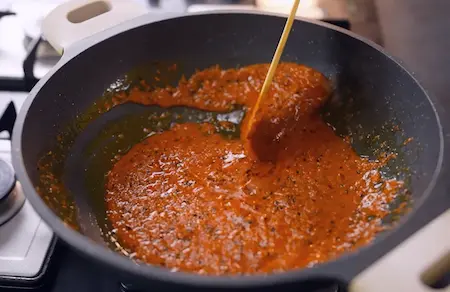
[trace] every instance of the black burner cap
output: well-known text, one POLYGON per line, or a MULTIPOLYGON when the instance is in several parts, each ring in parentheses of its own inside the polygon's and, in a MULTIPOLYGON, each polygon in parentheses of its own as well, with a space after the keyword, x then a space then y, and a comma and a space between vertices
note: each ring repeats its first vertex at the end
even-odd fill
POLYGON ((11 191, 15 185, 16 180, 15 179, 15 174, 13 169, 7 162, 0 158, 0 201, 8 196, 11 191))

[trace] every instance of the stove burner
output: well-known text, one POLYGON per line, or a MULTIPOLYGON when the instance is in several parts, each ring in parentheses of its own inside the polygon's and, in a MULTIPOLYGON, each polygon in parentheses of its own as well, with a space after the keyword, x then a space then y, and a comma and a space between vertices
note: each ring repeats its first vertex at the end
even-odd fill
POLYGON ((25 198, 22 192, 16 190, 20 188, 20 184, 16 181, 14 171, 12 167, 8 163, 1 159, 0 160, 0 226, 5 223, 17 213, 23 205, 25 198))
POLYGON ((15 177, 14 172, 11 166, 6 162, 5 161, 0 159, 0 202, 4 200, 10 193, 15 184, 15 177))

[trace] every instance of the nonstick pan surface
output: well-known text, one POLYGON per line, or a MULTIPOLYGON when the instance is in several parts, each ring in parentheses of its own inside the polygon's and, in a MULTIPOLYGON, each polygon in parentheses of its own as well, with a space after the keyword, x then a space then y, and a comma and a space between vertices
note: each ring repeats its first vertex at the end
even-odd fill
MULTIPOLYGON (((38 83, 23 106, 15 127, 13 141, 14 166, 27 196, 35 209, 60 237, 81 252, 117 269, 123 277, 139 282, 221 288, 242 287, 270 287, 274 285, 292 285, 337 280, 347 282, 421 226, 424 214, 438 214, 446 209, 442 195, 448 185, 440 176, 444 154, 442 127, 432 102, 415 78, 380 48, 344 30, 320 22, 296 20, 282 60, 309 65, 331 79, 336 93, 324 109, 331 114, 326 117, 339 134, 353 136, 355 151, 369 156, 384 148, 401 154, 385 171, 399 176, 406 180, 412 197, 412 210, 394 230, 382 235, 371 245, 331 262, 308 269, 267 276, 233 277, 208 277, 182 273, 172 273, 162 268, 136 264, 122 255, 112 252, 107 237, 108 228, 102 205, 102 177, 110 166, 107 162, 119 149, 124 150, 141 139, 136 127, 148 127, 148 116, 168 111, 157 107, 147 107, 131 104, 122 105, 108 112, 99 114, 98 105, 101 100, 107 100, 111 91, 123 80, 152 79, 152 72, 168 62, 179 64, 183 74, 189 76, 197 69, 202 69, 217 64, 225 68, 269 62, 285 21, 284 17, 266 14, 234 12, 230 13, 207 13, 163 19, 158 21, 148 15, 140 16, 66 47, 62 59, 49 74, 38 83), (63 198, 46 193, 39 195, 36 189, 41 186, 38 165, 49 150, 60 156, 52 156, 57 179, 63 181, 67 189, 63 198), (116 147, 107 147, 112 140, 105 138, 120 132, 131 139, 116 147), (62 199, 72 201, 76 212, 69 214, 61 203, 62 199), (425 207, 433 200, 442 200, 442 209, 425 207), (72 215, 77 231, 62 222, 72 215), (413 138, 409 144, 403 144, 406 138, 413 138)), ((169 124, 171 114, 181 114, 184 120, 203 119, 210 114, 184 108, 169 109, 169 124)), ((238 111, 230 114, 223 114, 222 118, 237 118, 242 114, 238 111)), ((168 80, 175 81, 177 76, 168 76, 168 80)), ((391 217, 385 224, 391 224, 391 217)))

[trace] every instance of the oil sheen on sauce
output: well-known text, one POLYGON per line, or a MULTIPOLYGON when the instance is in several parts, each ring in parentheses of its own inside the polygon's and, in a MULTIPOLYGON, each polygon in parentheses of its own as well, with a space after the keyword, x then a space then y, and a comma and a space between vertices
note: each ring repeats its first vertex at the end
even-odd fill
MULTIPOLYGON (((133 259, 171 269, 210 275, 271 273, 306 267, 329 260, 370 242, 381 227, 380 221, 389 211, 387 206, 395 197, 402 185, 401 181, 383 178, 378 169, 386 163, 387 157, 372 161, 359 157, 348 141, 337 136, 315 111, 327 97, 330 89, 326 78, 320 73, 308 67, 290 63, 282 63, 277 70, 265 109, 262 114, 269 122, 265 133, 269 133, 274 126, 278 131, 290 124, 289 134, 278 139, 259 137, 258 155, 273 155, 269 161, 257 160, 245 145, 245 139, 228 139, 219 134, 214 125, 190 123, 174 125, 171 129, 149 137, 133 147, 117 161, 107 176, 106 195, 107 215, 123 247, 130 251, 133 259), (286 111, 294 118, 284 125, 286 111)), ((115 103, 132 102, 165 106, 183 105, 213 111, 228 111, 232 105, 245 105, 248 113, 256 99, 268 69, 267 63, 242 68, 225 70, 215 67, 198 72, 188 79, 182 79, 176 87, 150 89, 134 88, 129 92, 116 95, 115 103)))

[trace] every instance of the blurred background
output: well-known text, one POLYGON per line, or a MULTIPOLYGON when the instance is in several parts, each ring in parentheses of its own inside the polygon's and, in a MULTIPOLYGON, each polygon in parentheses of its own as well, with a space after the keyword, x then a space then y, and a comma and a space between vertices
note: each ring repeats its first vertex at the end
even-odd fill
MULTIPOLYGON (((438 36, 438 31, 444 32, 449 26, 450 21, 439 18, 441 13, 442 18, 447 18, 444 13, 450 8, 450 1, 442 0, 425 1, 415 0, 302 0, 298 12, 299 16, 322 20, 333 20, 348 21, 351 30, 384 46, 395 55, 406 60, 412 54, 406 54, 405 50, 420 51, 432 42, 444 41, 438 36), (436 38, 430 39, 429 30, 436 38)), ((12 78, 23 77, 23 61, 30 46, 40 35, 40 24, 43 17, 53 8, 65 0, 0 0, 0 80, 4 77, 12 78)), ((293 0, 129 0, 143 3, 150 10, 165 12, 185 12, 236 7, 278 12, 288 12, 293 0)), ((36 64, 33 68, 35 77, 40 79, 58 59, 58 55, 43 41, 37 48, 36 64)), ((11 90, 17 84, 10 83, 11 90)), ((5 81, 0 81, 0 85, 5 85, 5 81)))
MULTIPOLYGON (((322 20, 336 20, 348 22, 351 30, 386 47, 386 49, 406 62, 416 71, 424 71, 424 76, 431 72, 422 64, 418 64, 418 59, 425 58, 434 67, 450 63, 446 60, 440 59, 439 53, 447 54, 446 48, 450 47, 450 40, 445 36, 450 28, 450 21, 446 14, 450 7, 450 0, 435 0, 431 1, 413 0, 302 0, 297 14, 304 17, 322 20)), ((36 49, 36 57, 32 65, 33 76, 24 76, 28 78, 40 78, 56 63, 58 57, 55 53, 45 42, 41 42, 34 48, 36 41, 40 36, 40 24, 43 17, 53 8, 65 0, 0 0, 0 90, 14 89, 21 89, 24 85, 22 81, 12 81, 16 78, 24 78, 23 62, 28 52, 32 49, 36 49)), ((186 12, 213 9, 223 9, 234 7, 280 12, 288 12, 293 0, 128 0, 141 2, 150 10, 165 12, 186 12)))

